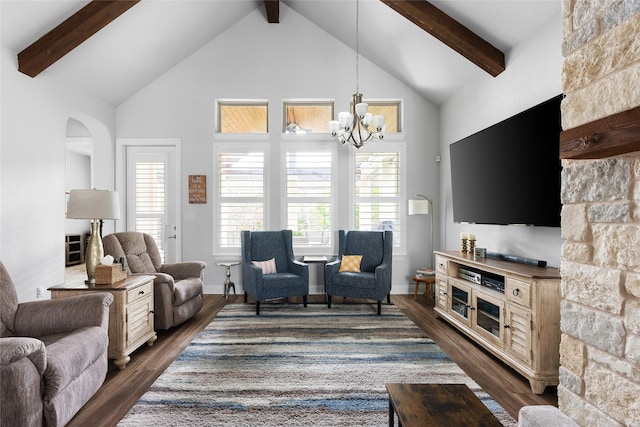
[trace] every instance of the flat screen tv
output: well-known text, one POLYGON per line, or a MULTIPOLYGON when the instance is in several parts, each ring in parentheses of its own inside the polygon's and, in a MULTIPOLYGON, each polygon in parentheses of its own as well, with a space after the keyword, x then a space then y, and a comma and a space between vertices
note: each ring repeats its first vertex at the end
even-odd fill
POLYGON ((494 224, 510 225, 511 224, 556 227, 560 227, 560 193, 561 163, 559 159, 559 136, 561 129, 560 103, 562 94, 450 145, 450 154, 454 221, 461 223, 494 224))

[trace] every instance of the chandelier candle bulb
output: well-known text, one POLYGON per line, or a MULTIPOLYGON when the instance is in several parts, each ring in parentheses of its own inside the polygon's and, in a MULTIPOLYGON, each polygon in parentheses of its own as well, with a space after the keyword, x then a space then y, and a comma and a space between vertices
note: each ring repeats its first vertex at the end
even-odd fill
POLYGON ((373 117, 373 124, 375 129, 379 132, 381 132, 383 129, 385 120, 383 115, 376 115, 374 116, 373 117))
POLYGON ((356 112, 356 116, 357 115, 359 119, 363 119, 367 114, 368 104, 366 103, 358 103, 355 108, 356 112))

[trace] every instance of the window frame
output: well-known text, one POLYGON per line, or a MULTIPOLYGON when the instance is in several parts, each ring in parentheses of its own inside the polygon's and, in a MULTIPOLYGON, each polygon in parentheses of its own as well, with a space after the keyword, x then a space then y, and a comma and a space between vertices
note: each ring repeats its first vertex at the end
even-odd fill
POLYGON ((394 256, 406 255, 407 241, 407 213, 406 201, 407 173, 406 166, 407 162, 406 155, 406 142, 402 141, 377 141, 366 144, 357 151, 352 151, 349 161, 349 182, 350 186, 349 199, 350 200, 349 221, 350 227, 355 230, 355 223, 356 223, 355 210, 357 201, 356 192, 355 164, 357 153, 372 153, 395 152, 399 153, 399 187, 398 196, 395 197, 398 205, 398 223, 399 233, 394 230, 394 240, 399 243, 393 247, 394 252, 394 256))
POLYGON ((244 137, 248 135, 269 135, 269 104, 268 99, 233 99, 222 98, 216 99, 215 106, 215 134, 226 137, 236 135, 240 135, 244 137), (221 114, 222 106, 246 106, 265 107, 266 111, 266 116, 265 120, 266 130, 265 132, 221 132, 222 126, 222 119, 221 114))
POLYGON ((241 249, 240 244, 237 246, 221 246, 219 231, 221 216, 219 208, 226 198, 220 197, 220 170, 219 155, 224 152, 247 153, 258 151, 262 153, 264 157, 263 176, 263 222, 265 230, 270 228, 271 208, 271 185, 270 148, 268 143, 264 142, 238 142, 226 141, 214 143, 213 158, 213 177, 212 181, 213 187, 213 201, 212 202, 215 207, 212 211, 213 223, 213 255, 228 255, 239 256, 241 249))
POLYGON ((403 101, 399 99, 386 99, 377 98, 373 99, 363 99, 363 102, 367 103, 370 106, 386 106, 397 105, 397 116, 396 118, 398 131, 394 132, 387 131, 386 135, 395 135, 404 133, 403 112, 403 101))
MULTIPOLYGON (((338 185, 337 176, 337 171, 339 163, 338 158, 338 146, 333 142, 329 142, 316 140, 307 142, 303 144, 292 142, 283 141, 281 144, 280 167, 280 187, 282 190, 282 204, 280 205, 281 215, 280 222, 283 228, 288 228, 288 208, 289 198, 287 194, 287 154, 293 151, 303 152, 316 151, 327 151, 331 153, 331 194, 330 198, 331 210, 331 225, 329 231, 331 237, 328 245, 320 245, 316 246, 306 245, 294 245, 294 252, 302 254, 317 255, 324 255, 332 253, 337 244, 334 234, 336 227, 337 210, 336 195, 336 190, 338 185)), ((304 201, 309 202, 313 198, 305 198, 304 201)), ((300 198, 292 198, 296 201, 303 200, 300 198)))
POLYGON ((328 126, 328 122, 333 119, 335 112, 335 101, 332 99, 295 99, 283 99, 281 103, 281 128, 280 130, 284 138, 290 138, 315 136, 316 138, 320 135, 325 135, 329 134, 328 126), (287 122, 287 106, 330 106, 331 113, 323 132, 314 132, 302 134, 288 133, 286 132, 287 122))

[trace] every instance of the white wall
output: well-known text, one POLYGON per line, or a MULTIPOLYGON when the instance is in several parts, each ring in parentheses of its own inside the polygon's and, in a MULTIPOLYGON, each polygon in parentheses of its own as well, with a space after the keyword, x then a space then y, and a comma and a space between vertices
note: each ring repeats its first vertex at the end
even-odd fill
MULTIPOLYGON (((191 174, 205 174, 211 177, 213 165, 215 102, 217 98, 269 99, 269 141, 271 148, 270 158, 273 163, 278 160, 281 137, 281 103, 283 99, 298 98, 335 99, 335 112, 348 110, 351 96, 355 89, 354 52, 282 3, 279 25, 269 25, 260 11, 256 9, 227 31, 203 47, 118 107, 116 111, 117 138, 151 138, 177 137, 181 139, 182 153, 182 215, 195 216, 195 220, 182 221, 183 260, 202 260, 208 263, 205 276, 206 292, 221 293, 225 270, 214 265, 221 256, 213 253, 213 188, 208 187, 208 204, 191 206, 187 201, 187 176, 191 174)), ((403 99, 408 162, 407 195, 422 193, 438 200, 438 167, 433 159, 438 152, 437 108, 409 88, 362 57, 360 63, 360 88, 365 97, 403 99)), ((394 263, 394 292, 407 293, 410 287, 409 275, 417 267, 425 263, 429 246, 427 238, 428 217, 406 217, 409 228, 408 257, 398 253, 394 263)), ((335 228, 349 226, 344 220, 350 207, 341 200, 337 204, 339 222, 335 228)), ((347 147, 339 147, 340 174, 346 170, 347 147)), ((270 216, 270 228, 280 228, 280 211, 275 209, 270 216)), ((239 285, 239 269, 233 268, 233 279, 239 285)))
POLYGON ((96 135, 92 135, 97 142, 95 152, 100 164, 96 166, 97 178, 95 183, 97 188, 113 188, 113 148, 114 108, 90 95, 58 82, 49 77, 46 71, 34 79, 18 72, 16 54, 2 45, 1 89, 2 93, 1 119, 0 192, 0 255, 17 288, 20 302, 36 299, 36 288, 52 286, 64 282, 65 187, 65 143, 67 123, 70 116, 92 119, 96 135))
POLYGON ((461 232, 474 232, 478 239, 477 246, 486 248, 491 251, 545 260, 552 266, 560 266, 560 250, 562 242, 560 228, 481 225, 466 225, 453 222, 449 149, 449 145, 544 101, 562 92, 560 78, 562 65, 561 44, 561 17, 559 12, 530 37, 521 43, 506 55, 506 70, 495 78, 485 75, 468 83, 440 108, 440 140, 442 159, 440 174, 441 213, 444 219, 444 231, 438 247, 447 250, 459 250, 460 244, 459 237, 461 232))

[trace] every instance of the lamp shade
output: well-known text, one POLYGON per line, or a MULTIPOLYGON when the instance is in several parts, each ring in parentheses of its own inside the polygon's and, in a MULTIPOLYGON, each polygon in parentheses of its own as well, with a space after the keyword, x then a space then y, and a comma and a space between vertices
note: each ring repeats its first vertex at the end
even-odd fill
POLYGON ((86 189, 75 189, 70 191, 69 201, 67 207, 67 218, 72 219, 120 219, 120 213, 118 193, 113 191, 106 190, 86 189))
POLYGON ((409 199, 408 210, 409 215, 429 215, 429 200, 415 199, 409 199))

